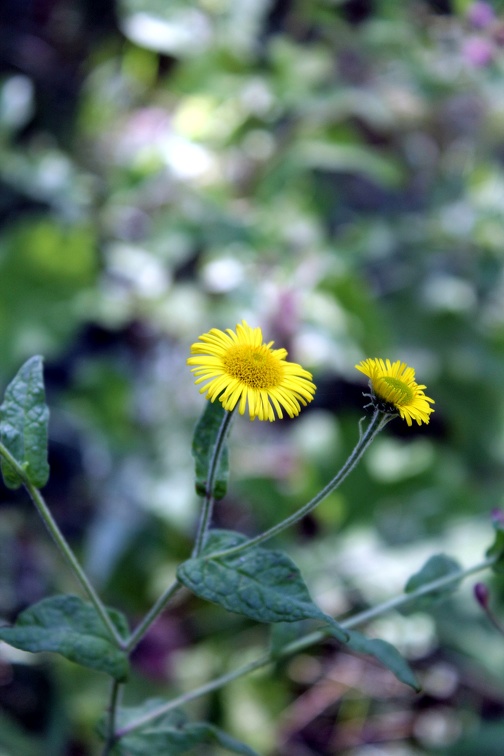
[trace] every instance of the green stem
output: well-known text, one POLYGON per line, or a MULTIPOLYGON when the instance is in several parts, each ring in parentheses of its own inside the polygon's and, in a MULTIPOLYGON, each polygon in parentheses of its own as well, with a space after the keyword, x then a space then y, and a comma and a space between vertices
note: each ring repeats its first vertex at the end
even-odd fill
POLYGON ((127 640, 125 644, 125 651, 131 652, 144 636, 150 627, 164 610, 174 595, 184 586, 176 579, 165 591, 158 599, 127 640))
POLYGON ((67 564, 91 601, 112 639, 118 648, 123 649, 124 642, 113 623, 105 607, 77 559, 70 546, 59 529, 47 506, 41 493, 29 480, 24 469, 16 460, 5 446, 0 442, 0 453, 21 479, 41 518, 67 564))
POLYGON ((117 739, 115 734, 117 711, 119 700, 119 696, 121 688, 121 684, 117 680, 113 680, 112 683, 110 697, 110 701, 108 709, 107 726, 106 740, 102 754, 102 756, 108 756, 115 744, 117 739))
MULTIPOLYGON (((205 540, 211 521, 215 499, 213 495, 214 484, 220 458, 229 429, 233 412, 225 412, 217 434, 209 464, 205 495, 193 550, 192 557, 197 557, 201 552, 204 546, 205 540)), ((173 597, 182 587, 181 583, 176 580, 158 599, 128 639, 125 646, 125 650, 130 651, 134 648, 163 611, 173 597)))
POLYGON ((215 499, 213 494, 216 475, 220 458, 233 415, 233 411, 226 411, 221 422, 211 456, 208 471, 208 476, 206 484, 205 497, 203 502, 201 515, 199 520, 198 529, 192 554, 192 558, 198 557, 203 549, 206 537, 211 521, 215 499))
MULTIPOLYGON (((332 632, 328 629, 313 632, 286 645, 281 651, 274 654, 269 652, 246 664, 170 701, 117 731, 115 735, 117 739, 139 729, 153 720, 196 699, 216 690, 235 680, 263 667, 276 662, 281 658, 287 657, 304 650, 330 636, 332 632)), ((473 574, 479 572, 492 566, 496 560, 494 556, 475 565, 444 576, 423 585, 412 592, 398 595, 368 610, 363 611, 340 623, 341 627, 345 629, 350 629, 367 622, 392 610, 406 605, 421 597, 456 583, 473 574)))
POLYGON ((204 558, 214 559, 237 554, 268 540, 295 524, 311 512, 331 493, 337 488, 355 467, 366 450, 380 431, 394 416, 384 414, 376 409, 367 428, 360 437, 355 447, 340 470, 316 496, 290 516, 261 534, 234 547, 210 554, 204 558))

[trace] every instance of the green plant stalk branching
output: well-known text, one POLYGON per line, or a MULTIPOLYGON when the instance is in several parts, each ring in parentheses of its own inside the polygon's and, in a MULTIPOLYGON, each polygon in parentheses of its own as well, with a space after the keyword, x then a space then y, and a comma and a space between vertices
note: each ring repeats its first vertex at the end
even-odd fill
MULTIPOLYGON (((102 602, 52 516, 39 489, 32 484, 26 471, 16 460, 5 446, 0 441, 0 454, 17 474, 28 493, 51 536, 74 575, 85 591, 117 647, 125 652, 130 653, 183 585, 177 579, 165 590, 128 638, 121 637, 102 602)), ((120 684, 114 681, 111 691, 106 728, 106 740, 102 756, 107 756, 119 739, 167 713, 256 670, 303 650, 331 635, 329 628, 310 633, 288 644, 279 651, 266 653, 256 659, 164 704, 157 709, 116 731, 116 717, 119 700, 120 684)), ((337 488, 357 464, 376 436, 393 417, 376 410, 353 450, 340 470, 319 493, 292 515, 261 534, 237 546, 204 557, 208 559, 227 557, 251 548, 275 536, 307 515, 324 499, 337 488)), ((341 622, 341 628, 348 629, 363 624, 387 612, 405 605, 419 598, 456 583, 468 576, 491 566, 495 561, 495 556, 473 566, 450 574, 426 584, 407 594, 401 594, 341 622)), ((194 559, 201 555, 211 522, 215 498, 213 492, 219 461, 230 426, 233 413, 226 412, 218 432, 209 465, 207 484, 192 555, 194 559)))
MULTIPOLYGON (((337 487, 354 468, 365 451, 379 432, 393 416, 383 414, 377 411, 373 416, 366 430, 362 433, 356 446, 343 466, 336 475, 314 498, 295 513, 262 534, 237 547, 212 554, 207 558, 215 558, 236 553, 268 539, 297 522, 316 507, 319 503, 337 487)), ((214 502, 213 490, 220 457, 230 428, 233 412, 225 412, 219 429, 213 451, 210 459, 206 490, 192 555, 193 558, 199 556, 204 546, 206 536, 210 525, 214 502)), ((129 651, 134 648, 182 586, 179 581, 175 581, 159 598, 125 643, 125 649, 129 651)))
POLYGON ((157 600, 126 641, 124 651, 131 652, 144 636, 150 627, 165 609, 175 595, 183 586, 178 580, 175 580, 163 593, 157 600))
MULTIPOLYGON (((265 666, 304 650, 330 636, 332 631, 323 629, 308 634, 288 644, 280 651, 266 653, 254 660, 195 689, 173 699, 157 709, 139 718, 116 732, 117 739, 139 729, 150 722, 167 713, 211 692, 220 688, 233 681, 265 666)), ((405 606, 424 596, 455 584, 471 575, 489 568, 495 563, 497 557, 490 557, 472 566, 444 576, 423 585, 411 592, 400 594, 378 605, 340 622, 342 629, 352 629, 391 611, 405 606)))

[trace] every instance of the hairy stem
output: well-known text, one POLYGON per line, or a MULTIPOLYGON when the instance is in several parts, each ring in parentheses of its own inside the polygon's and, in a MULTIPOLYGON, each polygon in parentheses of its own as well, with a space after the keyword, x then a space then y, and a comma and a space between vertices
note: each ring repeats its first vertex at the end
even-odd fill
POLYGON ((233 415, 233 411, 226 411, 221 422, 212 453, 209 464, 205 495, 194 546, 192 553, 192 558, 198 557, 203 549, 206 537, 211 521, 215 499, 213 494, 215 479, 220 459, 233 415))
POLYGON ((183 586, 177 579, 165 591, 157 600, 150 610, 140 622, 128 639, 125 644, 125 650, 130 653, 144 636, 150 627, 164 610, 174 596, 183 586))
MULTIPOLYGON (((192 553, 192 557, 197 557, 203 548, 208 530, 211 523, 214 501, 213 490, 219 462, 230 426, 233 412, 225 412, 219 428, 209 464, 205 495, 199 520, 195 542, 192 553)), ((167 606, 173 597, 183 587, 177 579, 158 599, 131 635, 126 642, 126 650, 131 651, 138 643, 167 606)))
POLYGON ((355 447, 340 470, 318 494, 294 513, 287 518, 261 534, 234 547, 210 554, 204 558, 213 559, 230 556, 242 552, 270 539, 296 523, 312 511, 331 493, 337 488, 355 467, 366 450, 383 427, 391 420, 393 416, 385 415, 377 410, 374 413, 366 430, 361 434, 355 447))
POLYGON ((21 479, 25 488, 33 502, 42 520, 53 540, 56 544, 66 563, 80 584, 102 620, 111 638, 118 648, 123 649, 124 642, 112 621, 104 605, 77 559, 73 551, 63 535, 49 510, 41 493, 29 480, 24 469, 16 460, 4 445, 0 442, 0 453, 21 479))
POLYGON ((117 680, 113 680, 111 685, 110 700, 107 712, 106 737, 105 744, 102 752, 102 756, 108 756, 115 744, 117 739, 115 733, 116 725, 117 709, 119 702, 121 688, 121 684, 117 680))

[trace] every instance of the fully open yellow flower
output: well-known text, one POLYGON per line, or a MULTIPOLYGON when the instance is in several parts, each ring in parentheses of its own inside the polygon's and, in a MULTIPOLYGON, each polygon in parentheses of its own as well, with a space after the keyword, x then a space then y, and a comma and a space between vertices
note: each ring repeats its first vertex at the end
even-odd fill
POLYGON ((236 331, 213 329, 200 336, 200 340, 191 346, 192 357, 188 358, 187 364, 193 365, 192 372, 198 377, 195 384, 210 381, 200 389, 212 403, 217 397, 227 411, 233 410, 237 404, 240 414, 245 414, 247 403, 251 420, 276 420, 274 409, 279 418, 283 417, 282 407, 291 418, 298 415, 303 406, 312 400, 316 388, 311 380, 312 375, 297 364, 286 361, 287 351, 283 349, 271 349, 273 342, 263 343, 261 328, 252 328, 243 320, 241 324, 237 324, 236 331))
POLYGON ((410 427, 414 419, 419 425, 423 422, 429 423, 429 416, 434 410, 428 405, 435 401, 424 394, 425 385, 415 383, 415 373, 414 369, 399 361, 392 363, 387 359, 369 358, 354 367, 370 378, 369 383, 373 397, 381 401, 378 408, 387 413, 392 414, 398 412, 410 427))

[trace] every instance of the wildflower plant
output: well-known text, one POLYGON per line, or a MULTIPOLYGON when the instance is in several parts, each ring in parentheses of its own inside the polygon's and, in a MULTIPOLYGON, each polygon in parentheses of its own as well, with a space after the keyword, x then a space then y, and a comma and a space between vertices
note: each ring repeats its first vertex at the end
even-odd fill
POLYGON ((429 423, 433 400, 424 394, 425 385, 416 383, 414 369, 401 362, 370 358, 355 367, 369 378, 368 417, 360 429, 355 447, 337 473, 313 499, 269 529, 250 538, 239 532, 212 528, 212 505, 226 494, 228 474, 228 444, 231 419, 237 414, 261 421, 273 421, 287 414, 292 419, 312 400, 316 389, 310 373, 295 363, 288 362, 286 350, 263 342, 262 332, 243 321, 233 330, 212 329, 193 344, 188 362, 207 401, 194 433, 193 447, 196 475, 196 491, 203 500, 192 552, 178 568, 176 580, 164 590, 147 614, 132 628, 126 615, 104 604, 60 530, 41 492, 49 477, 47 446, 49 411, 46 407, 41 356, 28 359, 8 387, 0 411, 0 461, 4 484, 11 489, 25 487, 66 565, 79 583, 81 595, 50 596, 22 611, 13 626, 0 626, 0 640, 28 652, 55 652, 74 662, 110 676, 112 689, 96 734, 103 739, 102 756, 186 754, 200 744, 216 744, 228 752, 252 756, 255 750, 208 722, 191 722, 184 710, 186 704, 245 675, 331 638, 355 652, 372 655, 403 683, 418 691, 419 685, 409 665, 393 645, 383 640, 369 637, 355 629, 389 611, 454 589, 464 577, 490 567, 501 570, 504 563, 503 525, 496 519, 496 539, 484 560, 464 570, 455 559, 442 555, 433 556, 408 582, 403 592, 379 605, 340 620, 323 612, 313 599, 298 567, 286 553, 266 546, 269 540, 304 517, 343 482, 384 427, 397 415, 408 423, 429 423), (121 694, 128 681, 130 655, 162 612, 168 609, 175 594, 184 589, 226 610, 272 626, 271 643, 257 658, 202 685, 167 699, 149 699, 137 707, 122 706, 121 694), (287 638, 274 630, 282 623, 291 623, 294 633, 287 638))

